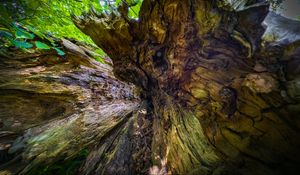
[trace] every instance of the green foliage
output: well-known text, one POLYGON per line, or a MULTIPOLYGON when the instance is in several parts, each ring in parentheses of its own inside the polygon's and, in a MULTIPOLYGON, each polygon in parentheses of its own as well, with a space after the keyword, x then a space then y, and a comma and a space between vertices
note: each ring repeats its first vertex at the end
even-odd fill
POLYGON ((27 8, 27 16, 33 16, 33 18, 29 18, 22 20, 23 23, 31 26, 35 26, 35 29, 39 32, 44 32, 49 33, 54 36, 60 38, 62 37, 73 38, 77 40, 84 41, 89 44, 93 44, 93 41, 87 36, 80 31, 73 23, 71 19, 71 15, 79 15, 84 12, 86 12, 92 7, 99 9, 100 7, 96 0, 82 0, 78 1, 72 0, 20 0, 25 1, 24 3, 27 8))
POLYGON ((29 43, 24 41, 12 40, 12 42, 11 40, 12 44, 18 48, 22 48, 27 49, 32 47, 33 45, 29 43))
POLYGON ((56 47, 54 46, 56 45, 54 41, 49 37, 43 34, 38 32, 33 32, 36 30, 33 28, 26 28, 16 23, 12 23, 14 24, 8 25, 9 28, 3 27, 0 28, 0 37, 1 35, 0 41, 1 47, 3 47, 7 48, 13 46, 17 48, 24 49, 22 50, 29 51, 26 49, 29 49, 33 47, 33 42, 34 44, 37 49, 41 49, 48 50, 52 48, 53 49, 61 56, 65 54, 64 52, 56 47), (53 46, 50 46, 47 44, 43 42, 37 40, 37 39, 44 40, 47 42, 53 46), (38 33, 42 37, 37 37, 34 33, 38 33))
POLYGON ((136 19, 140 16, 139 15, 140 8, 142 4, 142 0, 135 0, 135 3, 136 5, 130 7, 129 14, 128 14, 130 18, 136 19))
POLYGON ((39 41, 35 41, 35 46, 39 49, 44 49, 48 50, 51 48, 46 44, 44 43, 39 41))
POLYGON ((62 56, 66 54, 63 52, 63 51, 56 47, 53 47, 56 51, 56 52, 59 53, 57 54, 62 56))
MULTIPOLYGON (((134 19, 138 19, 138 16, 142 0, 17 0, 19 1, 12 0, 8 0, 0 4, 0 46, 9 47, 13 46, 27 51, 35 46, 37 49, 46 50, 52 49, 56 50, 57 54, 61 56, 65 54, 61 49, 56 46, 55 42, 51 36, 58 38, 66 37, 67 38, 74 38, 75 40, 82 41, 88 44, 95 45, 91 39, 80 31, 74 24, 71 19, 72 14, 78 16, 88 11, 92 8, 101 13, 112 13, 112 11, 116 12, 118 6, 122 3, 128 6, 128 17, 134 19)), ((94 58, 101 63, 105 54, 101 49, 97 49, 95 52, 100 55, 95 55, 94 58)))
MULTIPOLYGON (((72 22, 71 17, 73 15, 79 16, 83 13, 87 12, 92 8, 99 12, 107 12, 109 13, 120 5, 120 3, 124 3, 129 6, 129 18, 138 18, 138 15, 142 0, 20 0, 16 1, 12 0, 7 0, 0 5, 0 14, 1 22, 5 21, 5 23, 20 22, 26 26, 34 26, 35 31, 36 31, 35 35, 42 35, 42 33, 48 33, 58 38, 62 37, 73 38, 80 41, 83 41, 89 44, 94 44, 92 40, 87 36, 80 31, 72 22)), ((23 37, 29 36, 23 33, 23 37)))
MULTIPOLYGON (((68 38, 72 38, 76 40, 84 42, 91 45, 96 46, 90 37, 81 32, 74 24, 71 18, 72 14, 78 16, 88 11, 92 8, 97 11, 103 13, 110 13, 116 10, 121 3, 127 5, 129 10, 128 13, 129 18, 138 19, 139 10, 143 0, 16 0, 7 0, 0 3, 0 36, 6 35, 4 40, 3 38, 0 44, 7 46, 13 46, 24 49, 28 49, 34 47, 28 40, 33 40, 35 36, 36 36, 43 40, 46 40, 48 44, 39 42, 35 42, 34 45, 39 49, 55 49, 59 55, 64 55, 64 52, 55 46, 52 36, 59 38, 65 37, 68 38), (28 29, 27 31, 12 24, 16 24, 16 23, 20 24, 28 29), (14 36, 8 36, 8 33, 12 34, 14 36), (6 28, 5 31, 1 29, 6 28)), ((101 57, 105 57, 105 53, 99 48, 101 57)), ((100 57, 96 60, 102 60, 100 57)))
POLYGON ((49 42, 54 43, 54 40, 50 37, 46 36, 46 35, 35 28, 29 25, 26 25, 24 26, 34 34, 39 37, 39 38, 48 40, 49 42))
POLYGON ((16 29, 16 38, 31 39, 35 38, 34 37, 34 34, 32 34, 23 29, 19 28, 20 27, 15 27, 16 29))

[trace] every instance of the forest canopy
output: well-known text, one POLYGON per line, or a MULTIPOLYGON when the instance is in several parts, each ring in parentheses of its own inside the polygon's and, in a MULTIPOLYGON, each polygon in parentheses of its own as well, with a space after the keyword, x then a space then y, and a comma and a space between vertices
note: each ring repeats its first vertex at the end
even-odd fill
MULTIPOLYGON (((63 37, 80 41, 93 46, 93 47, 97 47, 91 39, 91 38, 80 31, 74 24, 72 20, 72 16, 79 16, 92 10, 98 13, 110 14, 114 11, 116 12, 121 3, 125 3, 128 7, 129 12, 128 17, 132 19, 138 19, 138 15, 142 0, 65 0, 21 0, 15 1, 13 0, 3 1, 0 7, 0 39, 1 47, 6 46, 6 47, 13 46, 27 51, 35 45, 39 49, 48 49, 53 48, 60 55, 64 55, 64 53, 57 45, 51 36, 58 38, 63 38, 63 37), (45 40, 45 42, 37 41, 39 42, 28 42, 33 39, 35 35, 45 40)), ((103 62, 103 58, 106 54, 99 47, 94 51, 99 55, 95 57, 98 61, 103 62)), ((4 48, 0 48, 2 53, 4 48)))
MULTIPOLYGON (((109 13, 118 7, 123 0, 115 0, 117 1, 109 0, 20 0, 16 1, 10 0, 2 2, 0 7, 1 19, 1 23, 6 26, 11 26, 12 23, 16 22, 25 26, 29 26, 38 32, 41 32, 46 34, 50 34, 56 37, 66 37, 75 39, 81 41, 83 41, 89 44, 93 44, 93 41, 87 36, 80 31, 74 24, 71 19, 72 15, 78 16, 82 14, 87 12, 92 9, 100 13, 109 13)), ((129 17, 133 19, 137 19, 142 0, 125 0, 124 3, 128 4, 129 12, 129 17)))

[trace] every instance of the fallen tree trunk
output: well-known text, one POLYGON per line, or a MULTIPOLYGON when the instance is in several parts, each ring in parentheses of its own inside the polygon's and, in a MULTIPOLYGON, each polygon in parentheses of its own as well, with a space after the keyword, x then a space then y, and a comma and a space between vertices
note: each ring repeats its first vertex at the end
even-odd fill
MULTIPOLYGON (((93 11, 78 18, 74 16, 74 21, 79 28, 93 39, 110 57, 113 61, 115 75, 122 80, 133 83, 141 88, 145 97, 152 106, 153 112, 153 135, 151 149, 153 167, 149 169, 151 174, 271 174, 295 174, 300 163, 298 158, 300 142, 299 123, 299 63, 299 22, 293 21, 274 15, 265 19, 269 12, 269 4, 263 1, 241 1, 165 0, 144 0, 138 21, 128 19, 126 12, 121 10, 108 15, 103 15, 93 11), (277 36, 270 35, 272 31, 276 32, 285 30, 277 36), (270 28, 266 34, 263 22, 270 28), (281 24, 290 24, 288 29, 281 24)), ((89 174, 99 174, 97 171, 89 174)))
MULTIPOLYGON (((0 88, 0 109, 1 129, 0 133, 1 163, 1 173, 24 174, 30 172, 34 174, 40 173, 57 161, 62 162, 73 159, 83 150, 101 143, 110 146, 108 141, 104 140, 103 137, 108 137, 124 127, 138 109, 140 105, 133 85, 127 84, 116 79, 112 73, 112 68, 107 64, 100 63, 87 56, 80 47, 66 40, 63 43, 67 52, 66 57, 61 57, 52 52, 37 52, 30 54, 15 51, 11 56, 0 58, 0 79, 1 83, 0 88)), ((54 174, 61 173, 54 170, 54 174)))
POLYGON ((94 12, 73 20, 78 27, 87 34, 109 55, 113 62, 113 68, 94 62, 75 46, 66 45, 69 51, 66 59, 53 60, 54 56, 30 56, 38 59, 12 57, 9 59, 1 57, 1 114, 3 131, 1 137, 3 161, 1 167, 3 173, 35 174, 45 171, 56 175, 64 169, 54 167, 59 164, 65 168, 71 166, 63 163, 81 160, 75 173, 82 174, 224 174, 297 174, 300 163, 298 158, 300 142, 299 131, 299 57, 299 22, 293 21, 271 14, 265 19, 269 8, 267 4, 259 2, 229 1, 234 4, 227 4, 222 1, 178 0, 145 0, 141 9, 139 21, 129 20, 124 12, 114 12, 109 15, 98 14, 94 12), (116 79, 111 71, 121 80, 135 84, 141 91, 140 95, 143 103, 134 95, 134 87, 116 79), (87 151, 87 157, 79 158, 83 150, 87 151), (268 26, 266 33, 262 23, 268 26), (13 116, 19 116, 18 122, 13 116), (287 23, 289 28, 284 28, 287 23))

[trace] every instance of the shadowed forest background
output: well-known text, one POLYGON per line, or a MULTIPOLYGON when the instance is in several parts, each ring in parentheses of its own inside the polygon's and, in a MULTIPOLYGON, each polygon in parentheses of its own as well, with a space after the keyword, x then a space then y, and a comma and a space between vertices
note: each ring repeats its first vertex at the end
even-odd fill
POLYGON ((300 0, 0 0, 0 175, 24 174, 35 175, 116 175, 139 174, 162 175, 190 174, 201 175, 288 175, 299 174, 300 158, 300 0))

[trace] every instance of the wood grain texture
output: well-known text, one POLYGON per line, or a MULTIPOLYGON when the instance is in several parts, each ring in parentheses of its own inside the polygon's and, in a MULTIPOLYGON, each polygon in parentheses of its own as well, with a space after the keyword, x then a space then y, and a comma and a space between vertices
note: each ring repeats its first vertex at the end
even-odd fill
MULTIPOLYGON (((243 1, 239 5, 235 0, 232 5, 223 1, 189 0, 144 0, 141 8, 139 21, 128 19, 125 12, 120 13, 114 10, 109 16, 92 11, 80 17, 74 17, 74 23, 108 54, 113 63, 113 68, 93 62, 73 47, 67 47, 77 53, 64 60, 52 60, 53 56, 44 58, 37 56, 39 65, 25 58, 21 63, 13 56, 9 65, 4 58, 1 63, 5 69, 1 75, 3 84, 0 88, 3 89, 4 109, 13 107, 13 101, 23 101, 32 107, 18 105, 4 116, 8 117, 17 114, 26 118, 26 110, 30 115, 34 111, 33 122, 25 118, 22 122, 22 137, 9 146, 9 151, 13 153, 23 147, 22 158, 27 166, 20 172, 24 173, 43 163, 57 162, 62 156, 67 158, 77 154, 82 147, 89 146, 89 154, 78 170, 79 174, 209 174, 217 175, 224 174, 263 174, 294 174, 298 172, 300 139, 299 106, 299 70, 300 46, 298 38, 289 36, 297 36, 298 22, 268 14, 269 5, 263 1, 243 1), (282 31, 283 27, 275 25, 277 19, 294 27, 288 29, 286 35, 273 38, 267 35, 271 32, 282 31), (141 103, 133 92, 134 87, 119 80, 134 84, 140 91, 141 103), (44 121, 46 116, 48 122, 37 127, 31 126, 38 121, 44 121), (33 70, 19 66, 26 66, 35 68, 33 70), (34 94, 29 101, 28 94, 34 94), (41 102, 45 106, 37 106, 41 102)), ((5 133, 16 133, 13 128, 5 133)), ((4 124, 12 128, 15 124, 4 124)))
POLYGON ((100 63, 87 56, 77 45, 65 40, 65 48, 67 52, 65 57, 59 57, 55 53, 47 52, 28 54, 13 52, 14 55, 7 58, 1 57, 0 68, 1 72, 0 79, 1 83, 0 88, 1 148, 1 155, 5 156, 1 160, 1 169, 15 173, 24 174, 33 168, 45 164, 51 164, 61 159, 67 160, 73 157, 83 149, 96 144, 108 133, 122 126, 132 116, 133 112, 137 110, 139 105, 139 99, 136 95, 134 86, 120 81, 113 76, 112 69, 109 65, 100 63))
POLYGON ((287 40, 278 43, 276 39, 267 40, 265 36, 271 31, 278 31, 270 18, 293 25, 294 29, 286 29, 294 35, 298 35, 295 29, 299 26, 299 22, 276 18, 269 15, 265 21, 269 7, 268 3, 261 1, 243 1, 243 3, 232 2, 232 4, 219 1, 181 0, 144 0, 138 21, 129 21, 123 20, 127 32, 121 37, 110 32, 111 28, 100 27, 105 39, 97 36, 93 31, 97 30, 102 20, 114 21, 122 17, 113 14, 109 17, 96 17, 91 12, 88 17, 75 20, 81 30, 91 37, 100 47, 112 37, 116 40, 130 42, 130 44, 116 50, 112 47, 102 47, 114 61, 114 71, 118 77, 125 81, 131 82, 143 89, 145 96, 153 106, 154 119, 153 124, 152 154, 153 170, 154 174, 165 174, 169 173, 178 174, 220 174, 224 173, 235 174, 293 174, 299 164, 298 156, 299 138, 299 111, 295 107, 299 105, 297 84, 299 75, 296 63, 299 58, 299 40, 287 40), (99 25, 84 25, 85 23, 92 24, 94 19, 99 25), (266 27, 269 27, 266 34, 266 27))

